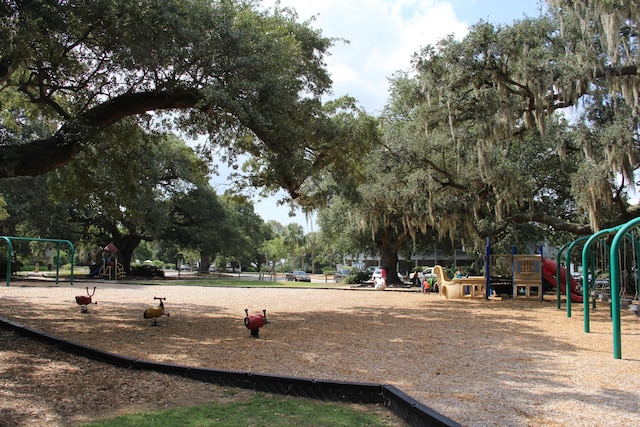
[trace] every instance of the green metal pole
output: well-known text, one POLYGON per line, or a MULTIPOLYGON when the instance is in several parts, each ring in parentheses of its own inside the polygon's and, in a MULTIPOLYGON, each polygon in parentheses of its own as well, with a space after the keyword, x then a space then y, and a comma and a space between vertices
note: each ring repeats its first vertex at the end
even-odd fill
MULTIPOLYGON (((582 236, 571 243, 567 249, 565 269, 565 288, 567 312, 567 317, 571 317, 571 298, 570 285, 571 281, 570 274, 570 264, 571 266, 570 257, 571 253, 575 245, 584 241, 590 237, 588 236, 582 236)), ((558 265, 558 271, 561 269, 560 265, 558 265)))
POLYGON ((60 283, 59 282, 59 278, 60 260, 60 248, 61 244, 59 243, 57 244, 56 259, 56 284, 60 283))
POLYGON ((70 286, 73 286, 74 269, 75 257, 75 250, 73 244, 69 241, 66 242, 70 245, 71 251, 71 258, 70 277, 70 286))
POLYGON ((557 255, 556 260, 556 285, 557 305, 557 309, 560 310, 561 308, 561 289, 560 291, 561 282, 560 267, 563 253, 568 247, 572 242, 569 242, 561 247, 557 255))
MULTIPOLYGON (((614 234, 619 227, 599 231, 589 237, 582 250, 583 283, 583 300, 584 322, 584 332, 590 332, 590 310, 588 302, 589 298, 589 292, 590 288, 588 280, 589 273, 589 269, 588 267, 592 265, 590 257, 591 251, 590 251, 592 243, 594 242, 602 236, 607 235, 614 234)), ((595 278, 595 268, 594 270, 594 280, 595 278)))
POLYGON ((613 328, 613 337, 614 359, 622 359, 621 344, 620 306, 620 279, 619 256, 618 249, 621 242, 625 237, 626 233, 631 229, 640 224, 640 218, 636 218, 623 225, 615 235, 612 242, 610 250, 610 269, 611 301, 613 328))
POLYGON ((5 236, 1 236, 7 243, 8 247, 7 258, 6 283, 6 287, 10 286, 11 267, 12 251, 12 244, 9 238, 5 236))

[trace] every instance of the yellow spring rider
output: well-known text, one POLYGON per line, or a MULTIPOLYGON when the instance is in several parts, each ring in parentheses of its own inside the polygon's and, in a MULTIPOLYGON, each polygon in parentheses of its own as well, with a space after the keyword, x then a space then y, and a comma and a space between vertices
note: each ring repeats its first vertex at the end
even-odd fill
POLYGON ((164 315, 168 317, 170 313, 165 313, 163 301, 167 298, 155 297, 154 296, 154 300, 158 300, 159 302, 158 306, 152 307, 148 307, 144 312, 143 317, 146 319, 151 319, 151 326, 157 326, 157 318, 158 318, 164 315))

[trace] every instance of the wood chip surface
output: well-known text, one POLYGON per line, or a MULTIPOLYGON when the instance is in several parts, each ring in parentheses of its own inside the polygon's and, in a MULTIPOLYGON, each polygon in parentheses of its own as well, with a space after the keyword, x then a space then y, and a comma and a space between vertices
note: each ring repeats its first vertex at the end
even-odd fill
MULTIPOLYGON (((631 426, 640 425, 640 318, 622 310, 622 360, 614 359, 612 326, 608 305, 600 304, 590 315, 590 333, 584 333, 583 305, 573 303, 571 318, 552 301, 527 301, 445 300, 437 295, 412 291, 262 288, 211 288, 187 286, 144 286, 106 282, 66 284, 20 283, 0 288, 0 316, 67 339, 127 356, 177 364, 311 378, 391 384, 431 408, 465 426, 631 426), (252 338, 243 323, 246 307, 252 315, 266 309, 269 323, 260 329, 260 338, 252 338), (155 327, 141 315, 146 307, 153 305, 153 296, 165 297, 168 317, 161 317, 155 327), (98 286, 88 314, 83 314, 74 299, 88 286, 98 286)), ((161 374, 118 369, 57 352, 32 356, 24 339, 3 333, 0 338, 0 411, 21 422, 0 425, 67 425, 140 407, 164 407, 222 399, 247 393, 161 374)), ((398 425, 390 416, 390 425, 398 425)))

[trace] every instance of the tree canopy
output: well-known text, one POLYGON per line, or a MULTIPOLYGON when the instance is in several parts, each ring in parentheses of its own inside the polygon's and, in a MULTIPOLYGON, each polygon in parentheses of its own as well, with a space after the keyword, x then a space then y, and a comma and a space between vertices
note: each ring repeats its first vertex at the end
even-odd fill
POLYGON ((169 213, 167 199, 176 194, 180 195, 197 186, 205 185, 208 170, 206 165, 191 148, 173 134, 146 132, 129 118, 111 126, 111 130, 96 137, 96 144, 87 147, 71 162, 48 175, 48 192, 53 200, 65 206, 70 223, 80 225, 84 231, 82 240, 102 248, 112 240, 120 251, 120 260, 128 272, 133 252, 142 240, 152 240, 162 234, 173 218, 169 213))
POLYGON ((634 173, 640 165, 638 128, 640 81, 638 77, 638 2, 553 1, 547 15, 523 19, 505 27, 481 21, 461 40, 449 36, 415 54, 411 73, 399 72, 391 78, 390 102, 380 118, 382 142, 365 156, 366 178, 357 186, 357 197, 348 198, 345 219, 362 231, 367 229, 378 246, 385 264, 394 264, 394 251, 422 236, 438 235, 439 239, 464 239, 466 248, 482 245, 486 237, 524 237, 517 229, 526 229, 530 239, 552 239, 565 233, 588 234, 604 226, 616 225, 640 213, 629 205, 629 193, 635 189, 634 173))
POLYGON ((323 166, 331 162, 331 156, 321 154, 328 149, 315 143, 313 119, 321 116, 320 96, 329 92, 331 84, 323 59, 332 42, 306 23, 298 23, 295 12, 277 7, 270 10, 259 9, 257 0, 141 0, 133 3, 123 0, 68 1, 32 0, 3 2, 0 8, 0 35, 3 41, 0 53, 0 103, 2 110, 0 137, 0 177, 43 174, 67 163, 86 147, 96 143, 96 135, 125 118, 134 116, 149 127, 158 124, 158 115, 152 121, 145 113, 166 112, 164 125, 170 123, 190 135, 209 135, 209 143, 262 158, 266 165, 274 161, 277 174, 269 178, 295 198, 310 168, 323 166), (19 143, 10 138, 11 132, 41 117, 54 124, 46 136, 19 143), (283 163, 282 156, 299 161, 283 163))
POLYGON ((552 8, 548 15, 535 19, 525 19, 507 27, 496 27, 487 23, 478 23, 463 41, 443 40, 438 46, 425 49, 415 59, 419 100, 411 114, 419 110, 421 131, 430 142, 441 136, 456 167, 447 169, 432 162, 429 170, 450 188, 454 188, 461 169, 476 168, 475 200, 486 200, 487 190, 493 191, 495 214, 498 218, 537 221, 578 233, 597 229, 602 225, 602 209, 616 205, 618 218, 609 215, 608 220, 621 221, 627 213, 624 196, 634 181, 633 173, 638 166, 638 90, 640 83, 638 76, 637 13, 625 8, 573 8, 574 2, 555 2, 560 8, 552 8), (522 179, 530 180, 534 177, 521 168, 509 168, 504 160, 522 145, 531 143, 526 134, 536 130, 547 145, 538 147, 538 156, 554 156, 548 150, 554 151, 568 170, 573 167, 566 163, 575 155, 584 163, 564 180, 573 190, 577 208, 587 213, 589 221, 558 219, 544 215, 547 204, 540 203, 539 193, 523 191, 528 187, 522 179), (559 134, 549 128, 561 120, 556 112, 573 106, 574 123, 581 132, 559 134), (624 177, 622 188, 616 188, 618 176, 624 177), (538 207, 531 210, 530 202, 538 203, 538 207))

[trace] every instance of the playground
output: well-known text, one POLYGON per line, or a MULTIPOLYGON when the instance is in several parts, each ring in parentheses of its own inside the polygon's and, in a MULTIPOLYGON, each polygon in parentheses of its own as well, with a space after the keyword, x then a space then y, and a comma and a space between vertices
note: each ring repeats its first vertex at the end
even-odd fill
MULTIPOLYGON (((371 290, 256 288, 222 288, 160 285, 144 286, 108 281, 69 283, 23 282, 0 288, 0 315, 51 334, 127 356, 177 364, 311 378, 391 384, 431 408, 465 426, 603 426, 636 424, 640 411, 640 318, 621 310, 621 343, 624 350, 622 359, 613 359, 612 323, 608 306, 602 304, 590 313, 590 333, 583 332, 583 320, 579 310, 571 318, 552 298, 491 301, 484 299, 445 299, 437 294, 408 290, 371 290), (270 322, 262 327, 258 338, 253 338, 243 323, 246 308, 251 315, 266 309, 270 322), (162 297, 170 317, 159 317, 155 327, 142 315, 156 297, 162 297), (85 286, 97 287, 87 314, 82 312, 74 297, 85 292, 85 286)), ((83 377, 75 365, 81 362, 74 356, 69 356, 72 362, 67 370, 60 361, 48 382, 28 392, 32 380, 19 385, 19 375, 2 371, 3 396, 0 405, 32 404, 31 399, 53 420, 63 417, 65 425, 124 410, 110 403, 144 400, 125 383, 142 373, 109 367, 109 377, 103 377, 100 363, 83 377), (62 395, 43 402, 42 386, 62 395)), ((174 378, 168 388, 156 387, 149 404, 190 396, 210 396, 199 383, 174 378)), ((47 357, 33 360, 33 376, 47 364, 47 357)), ((18 359, 27 364, 28 353, 21 352, 18 359)), ((13 408, 1 407, 3 414, 13 408)))

